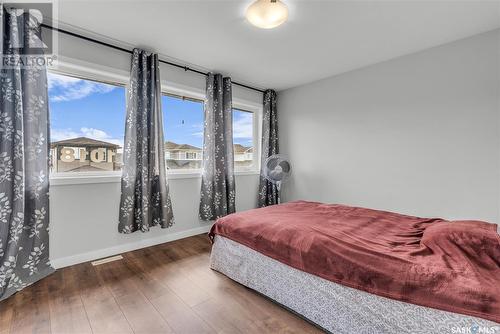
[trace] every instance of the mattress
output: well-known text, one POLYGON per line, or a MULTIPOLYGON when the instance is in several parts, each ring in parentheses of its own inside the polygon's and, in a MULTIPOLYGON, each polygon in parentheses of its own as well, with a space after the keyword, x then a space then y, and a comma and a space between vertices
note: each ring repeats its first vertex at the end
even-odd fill
POLYGON ((327 331, 334 333, 392 333, 396 334, 409 333, 477 333, 500 334, 500 325, 494 322, 470 316, 453 313, 390 299, 347 287, 291 267, 232 240, 216 235, 211 255, 211 268, 248 287, 264 295, 295 312, 327 331))
POLYGON ((380 296, 423 306, 480 318, 500 323, 500 237, 496 232, 496 224, 479 221, 448 221, 443 219, 408 216, 397 213, 352 206, 306 201, 293 201, 282 204, 235 213, 218 219, 211 230, 210 236, 219 235, 237 242, 289 266, 336 283, 380 296))

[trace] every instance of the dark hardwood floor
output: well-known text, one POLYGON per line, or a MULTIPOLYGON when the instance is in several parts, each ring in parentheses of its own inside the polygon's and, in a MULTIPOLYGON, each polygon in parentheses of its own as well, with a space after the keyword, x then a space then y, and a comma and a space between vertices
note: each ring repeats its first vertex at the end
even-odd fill
POLYGON ((205 234, 122 254, 125 259, 96 266, 86 263, 57 270, 54 274, 38 282, 0 303, 0 334, 15 333, 142 333, 146 334, 161 333, 320 333, 319 329, 262 296, 216 272, 209 269, 210 244, 205 234))

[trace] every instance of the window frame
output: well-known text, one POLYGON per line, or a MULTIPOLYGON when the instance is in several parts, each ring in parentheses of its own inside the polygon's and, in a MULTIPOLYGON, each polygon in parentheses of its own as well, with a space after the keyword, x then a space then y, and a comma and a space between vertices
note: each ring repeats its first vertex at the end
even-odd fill
MULTIPOLYGON (((204 99, 201 99, 198 94, 183 94, 182 96, 180 91, 173 92, 169 90, 162 84, 162 93, 161 91, 162 96, 168 96, 179 99, 183 100, 187 100, 204 104, 204 99)), ((183 178, 183 175, 185 178, 194 177, 201 177, 201 169, 167 169, 167 178, 173 178, 170 176, 178 176, 176 178, 183 178)), ((163 122, 165 122, 165 117, 163 117, 163 122)), ((164 138, 165 142, 168 139, 164 138)))
MULTIPOLYGON (((233 99, 232 111, 237 110, 243 112, 253 113, 252 124, 253 132, 252 130, 254 148, 252 165, 248 167, 235 168, 234 171, 236 175, 245 175, 260 174, 260 146, 261 146, 259 125, 262 123, 261 119, 262 109, 256 104, 248 103, 247 101, 243 101, 239 99, 233 99)), ((204 104, 204 99, 200 99, 198 94, 191 95, 186 90, 185 95, 180 95, 178 90, 174 93, 168 90, 165 92, 162 86, 162 96, 168 96, 184 100, 188 100, 204 104)), ((172 169, 168 171, 168 175, 173 175, 177 174, 182 175, 186 175, 193 174, 201 176, 201 169, 172 169)), ((165 119, 163 119, 164 123, 165 119)))
MULTIPOLYGON (((68 184, 99 183, 113 182, 117 177, 121 179, 122 171, 109 171, 105 172, 49 172, 49 178, 51 185, 68 184)), ((103 75, 92 76, 89 71, 88 75, 81 73, 75 74, 69 70, 55 69, 51 68, 46 71, 53 74, 66 76, 79 79, 92 81, 124 88, 126 93, 126 83, 116 77, 112 76, 107 77, 103 75)), ((50 109, 49 111, 49 118, 50 116, 50 109)))
MULTIPOLYGON (((70 76, 75 78, 94 81, 126 88, 129 80, 128 72, 121 70, 67 58, 62 56, 58 61, 57 67, 47 69, 48 72, 60 75, 70 76)), ((232 108, 253 113, 254 157, 252 166, 248 168, 235 169, 235 175, 256 175, 260 174, 261 129, 263 108, 262 104, 239 98, 233 98, 232 108)), ((122 171, 110 171, 106 172, 95 172, 51 173, 49 175, 51 185, 90 184, 95 183, 116 183, 121 181, 122 171)), ((204 103, 205 99, 205 94, 202 90, 182 85, 177 85, 162 79, 161 82, 161 94, 192 100, 204 103)), ((167 180, 178 179, 201 178, 201 169, 188 169, 184 170, 167 170, 167 180)))

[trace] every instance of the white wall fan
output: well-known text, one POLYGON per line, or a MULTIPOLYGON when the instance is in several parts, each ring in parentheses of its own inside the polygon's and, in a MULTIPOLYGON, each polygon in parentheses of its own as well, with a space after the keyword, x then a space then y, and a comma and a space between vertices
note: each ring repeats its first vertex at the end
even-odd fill
POLYGON ((289 161, 285 155, 279 154, 274 154, 267 158, 264 164, 263 172, 263 176, 270 182, 277 186, 278 194, 278 204, 282 203, 281 202, 281 187, 283 183, 289 178, 291 171, 291 166, 289 161))

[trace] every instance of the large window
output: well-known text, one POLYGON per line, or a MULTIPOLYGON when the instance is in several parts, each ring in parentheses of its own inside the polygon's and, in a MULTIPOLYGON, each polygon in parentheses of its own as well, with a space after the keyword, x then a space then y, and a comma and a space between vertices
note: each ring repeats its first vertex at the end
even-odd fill
MULTIPOLYGON (((171 171, 180 170, 200 170, 202 161, 204 110, 203 101, 194 99, 189 99, 176 96, 164 95, 162 100, 165 141, 165 155, 167 164, 167 168, 171 171)), ((235 170, 247 170, 254 167, 254 113, 238 109, 233 109, 233 132, 234 150, 235 170)))
MULTIPOLYGON (((93 173, 120 171, 122 167, 122 158, 126 109, 125 102, 125 87, 117 85, 52 73, 48 73, 51 132, 51 173, 62 173, 95 172, 93 173)), ((204 107, 202 100, 163 94, 162 98, 165 156, 167 169, 171 172, 182 171, 200 171, 202 162, 204 107)), ((240 109, 233 109, 233 131, 235 170, 255 170, 254 138, 255 128, 255 113, 240 109)))
POLYGON ((53 73, 49 73, 48 78, 50 123, 51 127, 51 173, 98 172, 109 172, 121 170, 125 119, 125 87, 53 73))

